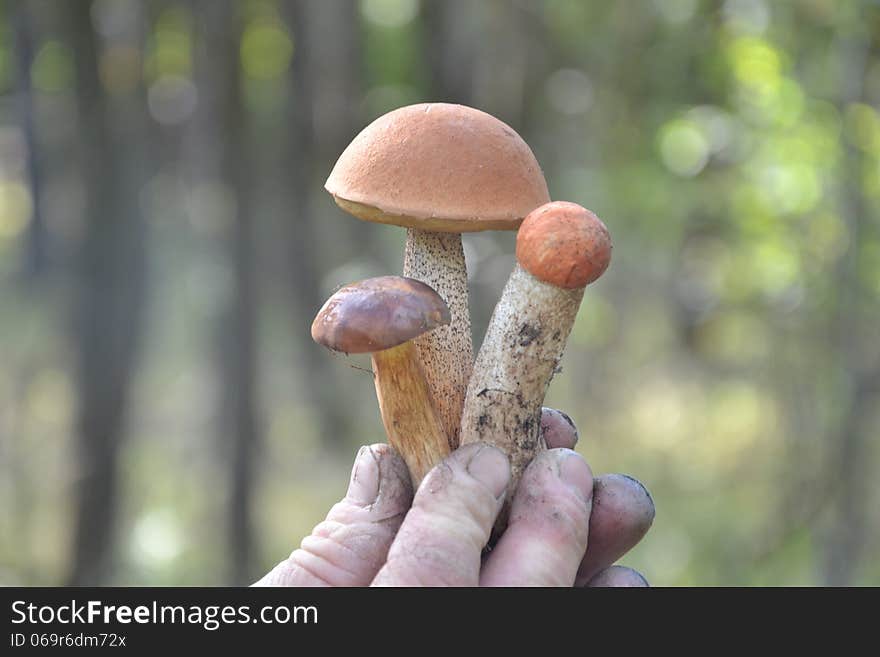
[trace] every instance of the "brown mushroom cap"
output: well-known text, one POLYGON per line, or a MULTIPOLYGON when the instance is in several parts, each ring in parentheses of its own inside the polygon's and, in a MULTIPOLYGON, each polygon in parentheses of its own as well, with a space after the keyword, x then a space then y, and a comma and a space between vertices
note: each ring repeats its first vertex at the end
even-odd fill
POLYGON ((337 161, 325 185, 341 208, 364 220, 444 232, 467 232, 487 230, 515 230, 530 211, 550 200, 544 176, 530 148, 512 128, 489 114, 466 106, 442 103, 426 103, 401 108, 379 117, 356 136, 337 161))
POLYGON ((517 235, 516 256, 521 266, 538 279, 560 288, 569 289, 581 288, 594 281, 602 275, 610 263, 612 247, 611 237, 603 222, 590 211, 577 204, 563 201, 556 201, 544 205, 531 212, 522 224, 517 235))
POLYGON ((450 323, 450 312, 442 298, 429 286, 414 279, 397 276, 384 276, 365 280, 344 286, 328 299, 315 318, 311 328, 312 337, 318 343, 333 350, 348 353, 372 353, 400 345, 432 329, 450 323))

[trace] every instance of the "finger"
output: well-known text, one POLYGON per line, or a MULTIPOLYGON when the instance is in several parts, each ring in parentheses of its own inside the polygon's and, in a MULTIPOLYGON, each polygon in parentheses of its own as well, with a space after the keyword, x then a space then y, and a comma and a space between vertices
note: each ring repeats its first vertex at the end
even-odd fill
POLYGON ((327 516, 288 558, 255 584, 261 586, 364 586, 371 582, 387 557, 388 550, 410 505, 412 490, 409 474, 404 462, 388 445, 378 444, 361 448, 355 461, 346 497, 332 508, 327 516))
POLYGON ((622 566, 612 566, 602 571, 592 578, 587 584, 588 587, 648 587, 650 586, 645 577, 638 572, 630 568, 622 566))
POLYGON ((526 468, 513 501, 508 528, 484 563, 480 584, 486 586, 572 586, 587 545, 593 480, 589 467, 580 455, 568 449, 554 449, 542 453, 526 468))
POLYGON ((510 478, 510 466, 506 456, 499 449, 483 443, 473 443, 460 448, 426 475, 415 496, 412 508, 406 517, 389 551, 387 560, 373 584, 387 586, 476 586, 478 582, 482 548, 487 544, 492 526, 503 502, 510 478))
POLYGON ((611 474, 597 477, 594 483, 592 514, 590 520, 590 539, 589 546, 577 574, 575 585, 583 586, 599 572, 612 564, 638 543, 647 532, 653 522, 655 511, 653 500, 645 487, 637 480, 622 474, 611 474))
POLYGON ((561 411, 545 407, 542 409, 541 424, 542 436, 548 449, 559 448, 573 449, 578 441, 578 432, 573 422, 569 416, 561 411))

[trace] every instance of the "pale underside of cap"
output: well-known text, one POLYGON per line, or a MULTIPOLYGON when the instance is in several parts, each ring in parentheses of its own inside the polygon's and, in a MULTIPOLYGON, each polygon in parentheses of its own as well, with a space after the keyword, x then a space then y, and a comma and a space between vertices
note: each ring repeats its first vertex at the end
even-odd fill
POLYGON ((550 200, 542 170, 530 148, 514 130, 493 116, 466 106, 441 103, 428 103, 400 108, 378 118, 355 137, 339 158, 324 186, 344 210, 364 220, 445 232, 469 232, 487 230, 515 230, 529 212, 550 200))

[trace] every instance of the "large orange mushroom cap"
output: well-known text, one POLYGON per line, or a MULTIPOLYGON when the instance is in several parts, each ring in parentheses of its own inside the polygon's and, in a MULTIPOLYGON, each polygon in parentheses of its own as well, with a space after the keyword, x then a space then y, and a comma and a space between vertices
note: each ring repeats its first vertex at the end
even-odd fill
POLYGON ((610 234, 601 220, 590 211, 577 204, 563 201, 556 201, 541 206, 528 215, 522 224, 517 235, 516 256, 521 266, 538 279, 563 289, 574 289, 584 287, 601 276, 610 264, 612 245, 610 234))
POLYGON ((515 230, 529 212, 550 200, 546 182, 537 160, 528 145, 512 128, 489 114, 466 106, 442 103, 426 103, 401 108, 381 116, 359 133, 341 155, 324 186, 344 210, 364 220, 443 232, 467 232, 487 230, 515 230))

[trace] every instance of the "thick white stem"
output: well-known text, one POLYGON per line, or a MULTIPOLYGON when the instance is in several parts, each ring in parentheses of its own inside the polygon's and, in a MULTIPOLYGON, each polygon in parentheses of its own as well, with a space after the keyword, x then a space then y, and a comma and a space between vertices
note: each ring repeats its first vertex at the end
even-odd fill
MULTIPOLYGON (((561 358, 584 292, 584 288, 567 290, 542 282, 517 265, 510 277, 494 310, 467 389, 460 432, 461 444, 483 441, 496 445, 510 457, 512 472, 510 491, 514 490, 522 472, 538 451, 544 448, 540 435, 541 410, 547 389, 561 358)), ((503 511, 498 521, 502 526, 507 522, 503 511)))
POLYGON ((427 231, 409 228, 407 234, 403 275, 427 283, 443 298, 450 310, 451 322, 419 337, 415 341, 429 387, 451 448, 455 449, 459 443, 458 436, 464 399, 473 364, 473 350, 468 303, 467 272, 460 234, 427 231))

